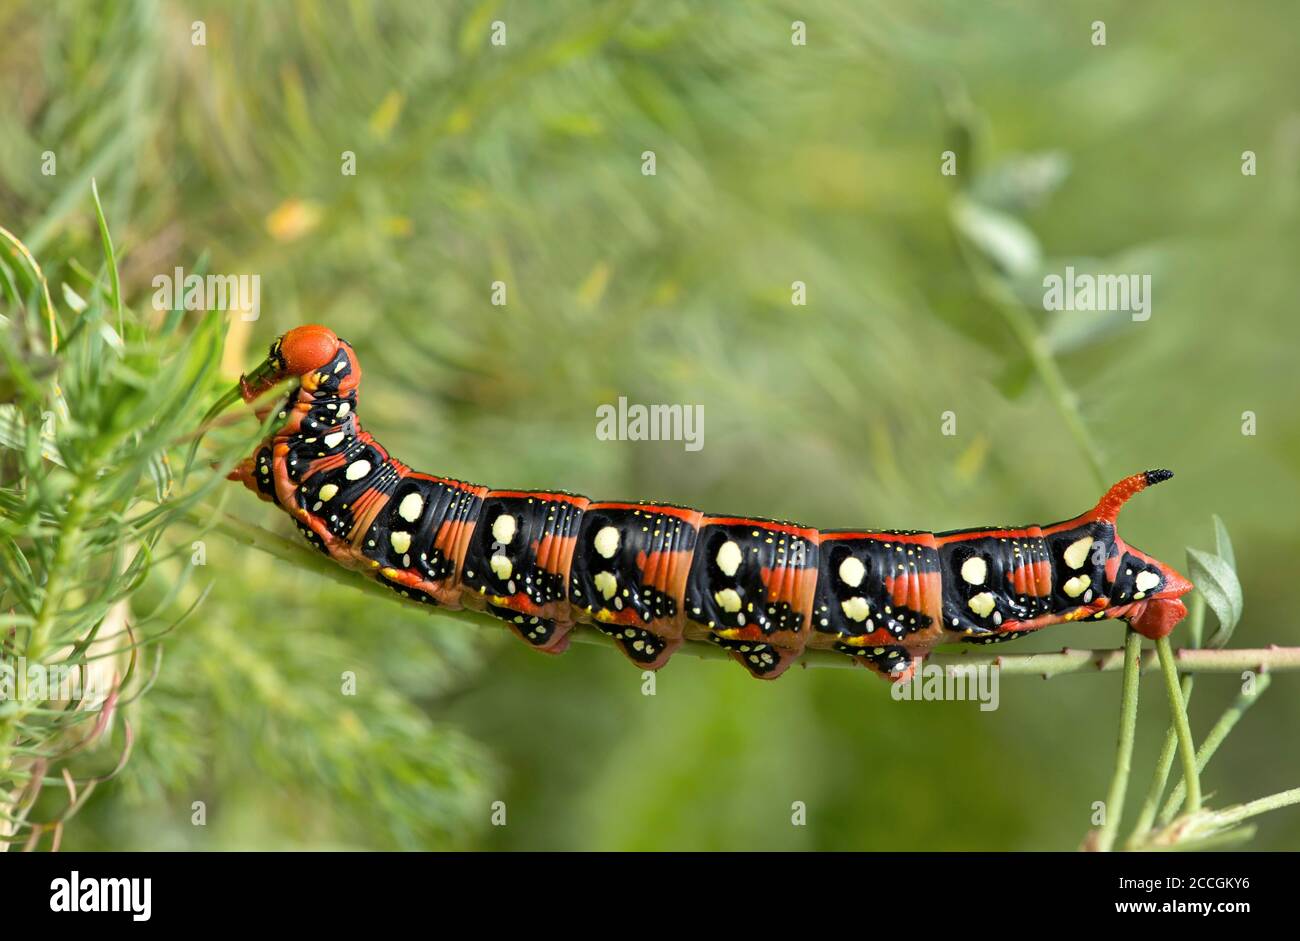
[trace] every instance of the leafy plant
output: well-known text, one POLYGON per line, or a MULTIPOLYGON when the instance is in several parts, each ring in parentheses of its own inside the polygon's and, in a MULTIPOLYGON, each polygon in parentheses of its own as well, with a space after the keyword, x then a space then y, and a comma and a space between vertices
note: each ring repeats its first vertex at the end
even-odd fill
POLYGON ((4 311, 0 324, 0 350, 5 366, 6 401, 0 407, 0 570, 3 574, 1 655, 8 687, 0 709, 0 837, 32 846, 49 831, 57 844, 60 823, 123 765, 133 736, 122 711, 147 688, 160 656, 157 642, 184 619, 171 613, 170 600, 184 588, 192 570, 181 562, 183 550, 161 544, 162 535, 214 487, 221 475, 201 474, 188 489, 177 485, 175 470, 179 446, 194 434, 220 358, 222 325, 217 315, 203 316, 183 332, 180 312, 170 312, 153 324, 129 315, 122 302, 111 239, 95 192, 104 259, 100 272, 63 285, 57 309, 40 266, 15 236, 0 228, 4 311), (172 568, 172 594, 147 611, 130 611, 129 602, 154 567, 172 568), (107 773, 74 776, 66 767, 71 755, 111 743, 121 757, 107 773), (28 814, 43 788, 64 789, 64 809, 45 821, 33 821, 28 814))

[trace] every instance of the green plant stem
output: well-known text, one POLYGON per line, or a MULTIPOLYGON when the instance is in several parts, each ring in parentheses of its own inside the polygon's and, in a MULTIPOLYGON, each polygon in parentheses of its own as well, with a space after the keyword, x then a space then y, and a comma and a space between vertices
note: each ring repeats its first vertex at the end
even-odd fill
POLYGON ((1179 751, 1183 767, 1184 781, 1186 785, 1186 810, 1188 814, 1197 812, 1201 805, 1201 794, 1196 754, 1186 710, 1180 687, 1177 669, 1168 636, 1157 638, 1155 644, 1165 681, 1172 722, 1177 732, 1179 751))
POLYGON ((1130 628, 1126 632, 1124 652, 1124 671, 1121 701, 1119 737, 1115 768, 1105 805, 1105 821, 1097 834, 1096 849, 1104 852, 1112 849, 1118 832, 1131 769, 1133 747, 1135 739, 1139 696, 1139 665, 1142 637, 1130 628))
MULTIPOLYGON (((1205 768, 1217 750, 1244 714, 1260 697, 1271 682, 1271 677, 1263 673, 1257 679, 1252 693, 1247 694, 1243 692, 1224 713, 1209 733, 1195 757, 1195 767, 1198 772, 1205 768)), ((1171 794, 1161 813, 1161 823, 1166 825, 1173 820, 1185 790, 1186 772, 1184 780, 1179 782, 1171 794)))
MULTIPOLYGON (((62 605, 65 581, 73 563, 83 527, 90 508, 94 476, 82 476, 77 479, 65 513, 60 523, 53 559, 47 570, 48 574, 37 616, 29 634, 24 656, 31 663, 42 663, 50 643, 50 636, 62 605)), ((0 722, 0 774, 7 773, 21 723, 29 711, 31 703, 17 702, 13 711, 0 722)))
POLYGON ((1229 827, 1257 815, 1294 804, 1300 803, 1300 788, 1295 788, 1252 801, 1244 804, 1207 814, 1204 818, 1216 827, 1229 827))
POLYGON ((973 255, 965 240, 959 236, 958 240, 962 253, 982 292, 991 302, 1026 353, 1050 400, 1087 461, 1095 481, 1102 490, 1107 484, 1098 446, 1088 430, 1078 407, 1077 398, 1069 386, 1056 360, 1029 313, 999 277, 990 273, 983 262, 973 255))
POLYGON ((1005 320, 1024 348, 1051 401, 1087 460, 1095 481, 1103 489, 1108 485, 1099 455, 1099 450, 1088 429, 1078 408, 1077 399, 1029 314, 1017 303, 1002 303, 998 306, 1005 320))
MULTIPOLYGON (((927 662, 948 665, 970 663, 997 664, 1003 675, 1039 675, 1045 679, 1070 674, 1120 671, 1124 665, 1124 649, 1066 649, 1061 652, 995 656, 962 654, 936 654, 927 662)), ((1173 651, 1174 662, 1179 674, 1235 674, 1247 670, 1278 672, 1300 670, 1300 647, 1280 647, 1275 645, 1265 648, 1247 648, 1216 650, 1178 649, 1173 651)), ((1141 672, 1155 672, 1161 668, 1155 650, 1146 650, 1140 657, 1141 672)))
MULTIPOLYGON (((1178 743, 1178 732, 1172 720, 1167 730, 1150 788, 1139 814, 1138 821, 1125 845, 1131 849, 1141 843, 1154 824, 1173 763, 1178 743)), ((1204 621, 1206 606, 1203 595, 1197 592, 1192 595, 1188 620, 1189 647, 1200 648, 1202 644, 1204 621)), ((1188 675, 1182 678, 1182 696, 1185 707, 1189 704, 1194 687, 1194 676, 1188 675)))
MULTIPOLYGON (((1171 721, 1164 740, 1150 788, 1139 813, 1138 820, 1126 844, 1130 848, 1136 847, 1150 830, 1155 821, 1178 747, 1178 735, 1175 724, 1171 721)), ((1182 677, 1182 697, 1185 706, 1189 702, 1193 691, 1195 676, 1187 675, 1182 677)))

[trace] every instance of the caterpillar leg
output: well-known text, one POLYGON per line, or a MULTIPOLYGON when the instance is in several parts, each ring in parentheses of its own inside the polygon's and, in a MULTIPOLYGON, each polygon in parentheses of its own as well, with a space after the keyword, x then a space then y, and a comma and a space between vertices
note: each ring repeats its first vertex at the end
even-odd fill
POLYGON ((864 644, 860 646, 850 643, 835 643, 834 649, 849 656, 853 662, 870 670, 881 677, 892 682, 904 682, 911 678, 915 669, 915 659, 921 656, 900 645, 878 645, 864 644))
POLYGON ((503 621, 511 629, 513 633, 535 649, 547 654, 561 654, 569 647, 572 625, 557 625, 555 621, 535 615, 526 614, 490 603, 486 609, 489 613, 503 621))
POLYGON ((778 647, 767 643, 734 639, 721 638, 711 634, 708 640, 730 653, 733 659, 746 668, 752 676, 761 679, 776 679, 798 660, 802 652, 778 647))
POLYGON ((274 468, 271 448, 263 445, 253 455, 237 464, 227 475, 227 479, 238 482, 265 500, 276 503, 276 495, 274 479, 274 468))
POLYGON ((1035 632, 1036 629, 1010 630, 964 636, 960 638, 963 643, 979 645, 997 644, 1021 638, 1035 632))

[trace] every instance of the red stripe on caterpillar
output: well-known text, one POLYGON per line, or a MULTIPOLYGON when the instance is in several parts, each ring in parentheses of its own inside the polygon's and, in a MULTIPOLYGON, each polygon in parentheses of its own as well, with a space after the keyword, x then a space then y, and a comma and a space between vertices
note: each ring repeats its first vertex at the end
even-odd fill
POLYGON ((348 568, 364 572, 402 594, 434 605, 483 611, 499 618, 533 648, 553 654, 565 649, 574 626, 585 623, 611 636, 629 659, 646 670, 660 668, 686 640, 705 640, 720 645, 757 678, 779 677, 808 648, 832 649, 894 681, 910 676, 912 662, 943 642, 994 643, 1067 620, 1121 618, 1147 637, 1165 637, 1187 613, 1180 598, 1192 585, 1173 568, 1126 544, 1115 531, 1118 512, 1132 495, 1173 475, 1161 469, 1134 475, 1115 484, 1089 512, 1048 526, 973 529, 943 533, 813 529, 793 523, 704 513, 688 508, 654 503, 598 502, 563 492, 501 490, 411 471, 361 428, 356 411, 361 369, 352 347, 323 326, 292 329, 273 344, 266 360, 240 382, 239 393, 249 403, 283 380, 298 380, 280 411, 281 425, 230 475, 290 514, 313 545, 348 568))

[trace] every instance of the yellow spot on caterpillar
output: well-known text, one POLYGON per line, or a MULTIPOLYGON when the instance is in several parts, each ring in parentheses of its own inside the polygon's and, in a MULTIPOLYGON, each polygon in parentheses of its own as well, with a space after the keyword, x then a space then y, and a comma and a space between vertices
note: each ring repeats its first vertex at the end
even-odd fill
POLYGON ((981 556, 972 556, 963 563, 960 572, 962 579, 970 585, 983 585, 987 576, 987 563, 981 556))
POLYGON ((335 484, 327 483, 321 487, 318 493, 318 498, 322 501, 327 502, 333 498, 337 493, 339 488, 335 484))
POLYGON ((742 555, 739 545, 733 541, 728 541, 719 548, 716 557, 716 562, 720 570, 729 577, 735 576, 742 561, 742 555))
POLYGON ((489 561, 490 569, 501 579, 508 579, 512 573, 512 564, 509 558, 502 554, 498 554, 491 557, 489 561))
POLYGON ((1065 582, 1062 587, 1065 594, 1072 598, 1078 597, 1088 588, 1091 583, 1090 576, 1086 575, 1072 577, 1065 582))
POLYGON ((995 597, 989 592, 982 592, 969 599, 968 604, 971 610, 981 617, 986 617, 995 609, 995 597))
POLYGON ((492 534, 495 541, 503 545, 508 545, 513 539, 517 530, 517 523, 514 516, 507 514, 501 514, 494 522, 492 526, 492 534))
POLYGON ((601 593, 606 600, 612 599, 617 591, 617 580, 613 574, 606 571, 598 572, 594 577, 594 582, 596 587, 601 593))
POLYGON ((726 588, 716 593, 714 597, 719 606, 727 613, 735 613, 740 611, 742 606, 741 600, 738 594, 734 589, 726 588))
POLYGON ((395 551, 400 554, 404 554, 408 552, 411 544, 411 537, 410 533, 399 531, 390 532, 390 544, 395 551))
POLYGON ((1091 536, 1086 536, 1074 542, 1064 551, 1063 556, 1066 563, 1071 569, 1078 569, 1083 566, 1094 541, 1091 536))
POLYGON ((1135 582, 1136 588, 1140 591, 1144 593, 1153 589, 1160 583, 1160 577, 1155 572, 1149 571, 1142 571, 1137 576, 1135 582))
POLYGON ((618 529, 612 526, 606 526, 598 531, 594 540, 595 549, 601 556, 607 559, 613 558, 620 544, 620 534, 618 529))
POLYGON ((371 467, 370 463, 365 460, 358 460, 349 465, 345 473, 346 478, 351 481, 355 481, 361 479, 370 473, 371 467))
POLYGON ((838 574, 842 582, 851 587, 856 587, 860 586, 865 575, 865 567, 861 561, 855 557, 849 556, 839 565, 838 574))
POLYGON ((420 493, 409 493, 401 502, 398 509, 398 515, 405 520, 413 523, 417 521, 423 509, 424 504, 420 493))
POLYGON ((856 622, 861 622, 866 620, 870 613, 869 607, 865 598, 859 597, 853 597, 842 602, 841 606, 845 616, 856 622))

